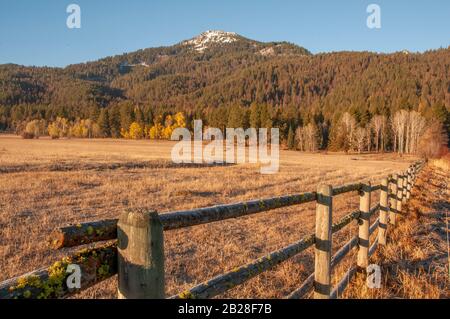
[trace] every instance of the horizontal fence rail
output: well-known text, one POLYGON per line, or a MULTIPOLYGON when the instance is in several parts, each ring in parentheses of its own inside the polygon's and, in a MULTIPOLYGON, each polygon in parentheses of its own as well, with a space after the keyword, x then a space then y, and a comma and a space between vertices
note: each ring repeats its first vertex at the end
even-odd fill
POLYGON ((61 259, 49 267, 38 270, 0 283, 0 299, 33 298, 43 299, 52 298, 63 298, 71 295, 88 288, 112 276, 117 273, 117 251, 116 244, 111 243, 101 247, 84 249, 70 256, 61 259), (75 264, 80 266, 81 273, 80 289, 69 289, 66 282, 67 272, 66 274, 67 266, 71 264, 75 264))
MULTIPOLYGON (((221 205, 197 209, 171 212, 160 214, 160 218, 163 225, 164 230, 169 230, 197 225, 259 213, 285 207, 302 204, 315 201, 317 198, 317 192, 312 192, 243 202, 233 204, 221 205)), ((118 219, 110 219, 101 221, 87 222, 60 228, 53 232, 49 237, 48 242, 54 248, 72 247, 99 241, 108 240, 117 238, 117 227, 118 219)), ((358 183, 341 186, 333 189, 333 195, 337 195, 360 190, 362 184, 358 183)))
POLYGON ((418 173, 425 164, 424 160, 410 166, 406 172, 389 176, 376 185, 368 183, 356 183, 335 187, 324 185, 320 186, 317 192, 304 193, 182 211, 159 214, 153 211, 139 209, 125 211, 120 218, 76 224, 60 228, 51 233, 47 242, 54 248, 73 247, 98 242, 118 239, 118 242, 110 242, 97 247, 87 248, 56 262, 50 266, 0 283, 0 299, 27 298, 65 298, 117 274, 119 298, 165 298, 164 267, 164 231, 241 217, 285 207, 312 202, 317 202, 316 225, 316 232, 307 235, 293 243, 246 264, 197 285, 169 298, 213 298, 239 285, 314 246, 315 250, 315 268, 313 273, 304 281, 300 287, 286 297, 291 299, 302 298, 313 289, 315 298, 337 298, 345 289, 355 274, 366 267, 369 259, 375 252, 379 245, 385 245, 388 225, 394 226, 398 215, 402 213, 402 204, 409 198, 418 173), (360 199, 360 208, 333 223, 332 197, 350 192, 358 192, 360 199), (358 221, 358 235, 354 236, 331 256, 332 236, 353 221, 358 221), (350 266, 335 288, 331 287, 331 272, 353 249, 357 248, 357 263, 350 266), (81 288, 69 288, 67 281, 71 273, 66 271, 68 266, 73 264, 81 266, 81 288), (380 191, 380 201, 371 207, 371 192, 380 191), (377 229, 378 233, 371 245, 369 238, 377 229), (373 224, 369 225, 370 218, 380 213, 373 224))
MULTIPOLYGON (((317 193, 313 192, 271 198, 224 205, 220 205, 204 208, 166 213, 160 214, 159 217, 163 226, 164 230, 170 230, 219 221, 227 219, 236 218, 281 208, 315 201, 317 197, 317 193)), ((94 242, 113 239, 117 238, 117 227, 118 219, 82 223, 75 225, 60 228, 51 234, 48 240, 53 248, 72 247, 94 242)))
POLYGON ((201 284, 187 291, 181 293, 177 296, 173 296, 172 298, 203 298, 211 298, 232 288, 237 285, 241 284, 257 275, 290 258, 296 255, 310 247, 314 244, 314 234, 307 236, 299 241, 284 248, 274 252, 253 262, 242 267, 237 268, 226 274, 220 275, 209 281, 201 284))

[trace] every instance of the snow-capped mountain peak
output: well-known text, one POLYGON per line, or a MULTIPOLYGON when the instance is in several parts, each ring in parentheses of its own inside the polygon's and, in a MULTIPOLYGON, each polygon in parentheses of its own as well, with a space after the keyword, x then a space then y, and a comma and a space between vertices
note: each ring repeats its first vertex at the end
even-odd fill
POLYGON ((206 49, 212 44, 225 44, 234 42, 238 40, 238 35, 233 32, 228 32, 217 30, 209 30, 204 32, 198 36, 192 39, 183 42, 181 43, 185 45, 189 45, 193 46, 196 51, 202 52, 206 49))

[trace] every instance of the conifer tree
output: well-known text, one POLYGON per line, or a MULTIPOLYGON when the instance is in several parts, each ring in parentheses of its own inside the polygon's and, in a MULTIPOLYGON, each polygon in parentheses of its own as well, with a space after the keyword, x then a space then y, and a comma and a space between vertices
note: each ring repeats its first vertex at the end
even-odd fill
POLYGON ((257 103, 253 102, 250 108, 250 127, 255 128, 257 129, 261 127, 261 110, 260 106, 257 103))
POLYGON ((121 124, 120 113, 118 106, 114 106, 109 110, 108 114, 109 120, 109 124, 111 137, 116 138, 120 137, 121 128, 121 124))
POLYGON ((291 124, 289 127, 287 142, 287 145, 288 149, 294 149, 295 147, 295 141, 294 132, 291 124))
POLYGON ((127 131, 134 120, 134 113, 133 108, 130 103, 126 102, 120 105, 120 124, 121 128, 127 131))
POLYGON ((140 125, 142 127, 144 127, 145 123, 144 113, 142 111, 140 107, 137 107, 134 109, 135 119, 134 121, 140 125))
POLYGON ((101 109, 97 122, 100 128, 101 134, 103 137, 107 137, 111 136, 110 121, 109 117, 109 113, 105 108, 101 109))

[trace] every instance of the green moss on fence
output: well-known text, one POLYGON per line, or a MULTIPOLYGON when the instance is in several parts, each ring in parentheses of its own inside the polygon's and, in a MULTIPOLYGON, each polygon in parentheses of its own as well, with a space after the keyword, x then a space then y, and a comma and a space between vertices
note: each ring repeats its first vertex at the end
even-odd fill
POLYGON ((18 278, 15 284, 8 288, 9 294, 9 298, 20 299, 38 298, 38 299, 61 298, 76 291, 68 288, 66 283, 67 277, 72 274, 67 272, 67 268, 69 264, 75 264, 80 266, 82 278, 82 289, 109 277, 116 273, 117 269, 116 261, 117 257, 116 245, 111 243, 98 248, 83 249, 69 257, 65 257, 51 265, 44 274, 39 276, 35 274, 18 278))

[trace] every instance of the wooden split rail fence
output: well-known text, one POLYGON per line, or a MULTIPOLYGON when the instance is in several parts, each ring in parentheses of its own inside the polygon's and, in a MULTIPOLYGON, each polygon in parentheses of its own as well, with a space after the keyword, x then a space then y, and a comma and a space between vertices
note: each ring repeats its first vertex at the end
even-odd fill
POLYGON ((393 227, 397 222, 397 217, 402 211, 402 204, 409 199, 418 173, 425 164, 423 160, 410 166, 406 172, 384 178, 378 186, 365 183, 350 184, 338 187, 327 185, 321 185, 316 192, 298 194, 183 211, 179 211, 161 214, 143 209, 127 210, 117 219, 83 223, 60 228, 51 234, 49 242, 53 248, 73 247, 96 242, 118 239, 101 246, 86 248, 72 255, 59 260, 52 265, 0 283, 0 299, 29 298, 65 298, 102 281, 118 273, 118 298, 166 298, 165 290, 164 247, 164 231, 246 216, 284 207, 316 201, 316 223, 315 232, 287 246, 240 267, 236 268, 169 298, 212 298, 225 292, 274 267, 314 245, 315 253, 315 266, 314 271, 297 290, 293 291, 287 298, 302 298, 313 290, 313 297, 319 299, 337 298, 344 290, 352 278, 358 271, 364 272, 369 264, 369 259, 379 245, 385 245, 388 227, 393 227), (358 191, 360 199, 360 208, 333 223, 333 196, 358 191), (358 234, 345 244, 332 256, 332 235, 351 223, 354 219, 358 221, 358 234), (331 284, 331 272, 355 246, 357 250, 357 264, 351 266, 335 288, 331 284), (78 288, 67 283, 72 273, 66 269, 71 264, 79 265, 80 279, 78 288), (379 202, 371 208, 371 193, 380 190, 379 202), (378 219, 370 226, 370 217, 378 213, 378 219), (378 230, 376 239, 370 244, 370 235, 378 230))

